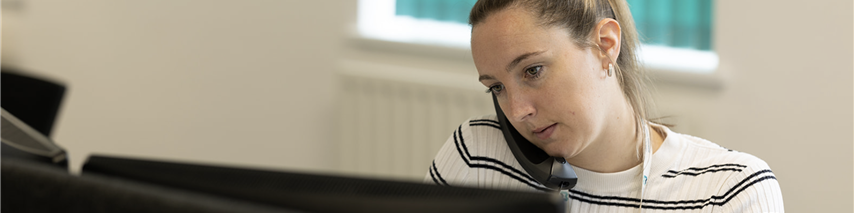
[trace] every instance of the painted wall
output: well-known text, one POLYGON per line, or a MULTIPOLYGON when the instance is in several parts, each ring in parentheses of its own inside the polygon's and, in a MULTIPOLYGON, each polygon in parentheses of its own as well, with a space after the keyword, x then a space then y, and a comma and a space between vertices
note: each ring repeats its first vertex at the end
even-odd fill
POLYGON ((4 9, 3 18, 4 64, 44 75, 68 83, 69 89, 54 134, 54 139, 70 151, 72 165, 78 165, 90 153, 96 153, 270 168, 322 171, 333 171, 336 167, 334 140, 333 69, 348 22, 353 13, 355 2, 297 1, 157 1, 2 1, 19 5, 4 9))
POLYGON ((763 159, 769 164, 780 182, 788 212, 850 212, 852 197, 852 132, 852 94, 852 81, 854 70, 852 66, 852 6, 852 1, 827 1, 813 2, 791 1, 718 1, 715 47, 721 59, 720 71, 724 76, 724 87, 713 91, 681 86, 661 86, 659 100, 662 109, 690 121, 689 126, 695 135, 708 139, 728 148, 750 153, 763 159))

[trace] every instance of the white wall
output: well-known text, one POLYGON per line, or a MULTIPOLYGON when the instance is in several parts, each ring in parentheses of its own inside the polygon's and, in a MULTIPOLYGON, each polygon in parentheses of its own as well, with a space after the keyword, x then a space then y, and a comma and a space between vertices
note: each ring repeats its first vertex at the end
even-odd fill
POLYGON ((768 162, 781 184, 787 210, 794 212, 851 212, 852 190, 852 129, 852 107, 852 80, 854 71, 852 49, 852 1, 716 1, 718 5, 716 13, 715 47, 720 56, 721 66, 720 72, 725 76, 724 85, 719 91, 670 85, 659 86, 659 105, 665 110, 690 122, 688 126, 696 135, 708 139, 728 148, 753 154, 768 162))
POLYGON ((19 3, 18 7, 4 9, 3 40, 4 65, 12 65, 66 82, 69 88, 54 134, 54 139, 70 151, 72 165, 78 165, 90 153, 99 153, 259 167, 322 171, 334 171, 337 162, 334 145, 333 69, 350 14, 354 13, 355 2, 299 1, 175 1, 167 0, 145 1, 2 1, 6 3, 19 3))
MULTIPOLYGON (((341 59, 360 60, 459 73, 475 72, 470 58, 401 49, 348 40, 355 20, 355 1, 94 1, 26 1, 14 10, 3 9, 3 65, 13 65, 67 82, 70 88, 53 137, 72 153, 72 164, 78 164, 90 152, 94 152, 279 169, 337 172, 334 120, 335 92, 334 63, 341 59)), ((852 1, 778 1, 717 1, 714 45, 721 58, 722 88, 712 88, 666 82, 657 83, 659 113, 672 116, 677 130, 709 139, 729 148, 753 154, 767 161, 775 172, 783 190, 786 207, 790 212, 851 212, 854 139, 853 86, 852 1)))

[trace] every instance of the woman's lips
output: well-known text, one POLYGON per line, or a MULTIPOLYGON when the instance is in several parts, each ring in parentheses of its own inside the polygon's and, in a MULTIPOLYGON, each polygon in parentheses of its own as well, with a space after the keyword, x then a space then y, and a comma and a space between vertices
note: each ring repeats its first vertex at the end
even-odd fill
POLYGON ((543 140, 548 139, 554 131, 554 130, 556 127, 556 123, 542 129, 538 129, 534 131, 534 134, 538 139, 543 140))

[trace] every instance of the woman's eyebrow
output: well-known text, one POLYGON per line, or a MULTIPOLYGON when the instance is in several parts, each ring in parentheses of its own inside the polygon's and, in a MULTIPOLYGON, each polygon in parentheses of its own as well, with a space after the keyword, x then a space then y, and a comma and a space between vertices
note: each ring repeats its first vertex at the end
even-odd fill
POLYGON ((537 55, 542 53, 546 51, 536 51, 534 52, 529 52, 521 55, 517 57, 507 65, 506 69, 507 73, 511 71, 513 67, 517 66, 521 61, 529 57, 537 55))

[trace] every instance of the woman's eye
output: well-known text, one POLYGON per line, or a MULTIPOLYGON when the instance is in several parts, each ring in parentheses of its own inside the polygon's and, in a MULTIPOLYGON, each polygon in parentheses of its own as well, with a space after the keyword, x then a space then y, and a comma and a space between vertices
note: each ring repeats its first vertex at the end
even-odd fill
POLYGON ((542 68, 542 66, 534 66, 536 67, 531 67, 526 69, 525 72, 526 75, 533 77, 538 77, 542 68))
POLYGON ((491 92, 492 93, 497 95, 498 94, 503 90, 504 86, 499 84, 500 85, 494 85, 489 87, 486 92, 489 93, 491 92))

